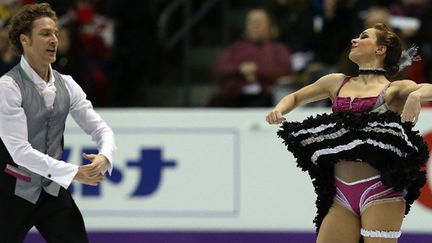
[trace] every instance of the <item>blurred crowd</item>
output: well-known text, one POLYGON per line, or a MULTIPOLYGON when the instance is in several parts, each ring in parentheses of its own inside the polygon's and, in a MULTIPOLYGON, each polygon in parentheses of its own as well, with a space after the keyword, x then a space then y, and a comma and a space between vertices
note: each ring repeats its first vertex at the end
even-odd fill
POLYGON ((48 2, 57 13, 59 30, 59 44, 57 52, 57 61, 53 64, 53 68, 64 74, 71 75, 81 86, 94 106, 104 107, 118 106, 122 107, 135 106, 145 106, 145 101, 141 94, 143 84, 151 80, 156 80, 152 77, 157 63, 158 42, 156 36, 155 18, 149 1, 132 0, 125 2, 114 0, 47 0, 43 1, 29 0, 1 0, 0 7, 0 74, 3 74, 19 61, 19 57, 14 56, 9 47, 7 37, 8 20, 23 4, 48 2))
MULTIPOLYGON (((386 23, 401 37, 404 49, 414 44, 418 46, 421 60, 401 72, 394 79, 407 78, 419 83, 432 81, 432 76, 432 41, 432 0, 238 0, 229 2, 232 9, 245 9, 241 34, 230 34, 230 43, 225 43, 223 49, 212 68, 214 75, 208 79, 215 79, 219 90, 208 97, 207 107, 269 107, 286 94, 313 82, 320 76, 333 72, 342 72, 348 75, 356 75, 357 67, 348 60, 351 39, 355 38, 365 29, 378 22, 386 23)), ((163 48, 157 36, 157 20, 160 9, 169 4, 169 0, 142 1, 138 0, 123 1, 113 0, 1 0, 0 5, 0 74, 3 74, 18 62, 19 58, 13 55, 9 47, 7 36, 7 25, 9 19, 23 4, 37 2, 49 2, 59 16, 59 37, 58 58, 52 67, 62 73, 71 75, 83 88, 94 105, 101 107, 116 107, 147 106, 145 89, 162 81, 162 74, 171 70, 161 70, 163 48)), ((313 105, 329 105, 322 102, 313 105)))
MULTIPOLYGON (((431 21, 432 13, 431 0, 387 0, 383 1, 337 0, 272 0, 270 1, 257 1, 256 8, 247 12, 243 36, 224 50, 215 67, 215 72, 221 90, 209 102, 209 106, 231 106, 236 107, 259 106, 267 107, 276 102, 285 95, 315 81, 323 75, 334 72, 340 72, 350 75, 357 75, 358 67, 348 59, 352 39, 357 37, 365 29, 370 27, 379 22, 387 24, 400 36, 404 50, 414 44, 419 47, 420 61, 414 62, 412 66, 401 71, 393 80, 402 79, 411 79, 419 83, 432 81, 432 75, 430 67, 432 59, 431 41, 432 31, 431 21), (248 70, 245 65, 252 66, 248 70)), ((315 103, 311 105, 329 105, 328 101, 315 103)))

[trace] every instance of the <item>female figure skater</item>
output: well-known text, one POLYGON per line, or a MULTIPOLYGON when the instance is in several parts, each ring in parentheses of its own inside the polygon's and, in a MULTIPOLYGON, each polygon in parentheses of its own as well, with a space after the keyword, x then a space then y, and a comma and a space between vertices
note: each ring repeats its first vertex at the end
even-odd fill
POLYGON ((401 227, 404 215, 408 213, 411 204, 418 198, 420 189, 426 181, 425 172, 421 169, 429 155, 428 148, 420 135, 412 129, 418 118, 422 102, 432 100, 432 84, 417 84, 411 80, 389 81, 386 77, 396 74, 403 65, 410 65, 417 49, 411 48, 406 52, 401 51, 400 39, 385 24, 378 24, 360 33, 359 38, 353 39, 349 58, 359 66, 359 76, 349 77, 342 74, 330 74, 322 77, 314 83, 284 97, 266 117, 268 124, 284 123, 278 133, 297 160, 298 166, 310 174, 317 194, 317 215, 314 221, 317 228, 317 243, 343 242, 348 243, 396 242, 401 234, 401 227), (324 114, 309 118, 301 122, 285 122, 284 115, 298 106, 326 98, 332 99, 332 114, 324 114))

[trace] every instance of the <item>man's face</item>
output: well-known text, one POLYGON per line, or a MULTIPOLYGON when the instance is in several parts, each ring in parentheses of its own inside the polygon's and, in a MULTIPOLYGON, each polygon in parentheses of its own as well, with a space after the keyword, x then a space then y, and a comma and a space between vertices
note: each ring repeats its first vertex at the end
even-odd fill
POLYGON ((246 35, 250 40, 255 41, 263 41, 267 40, 271 38, 271 25, 270 20, 268 16, 265 11, 259 10, 253 10, 248 14, 246 22, 246 35))
POLYGON ((37 19, 33 23, 32 30, 29 35, 22 34, 20 37, 24 52, 24 54, 28 60, 31 64, 42 65, 48 65, 56 61, 56 55, 58 44, 58 31, 57 26, 55 21, 48 17, 42 17, 37 19))

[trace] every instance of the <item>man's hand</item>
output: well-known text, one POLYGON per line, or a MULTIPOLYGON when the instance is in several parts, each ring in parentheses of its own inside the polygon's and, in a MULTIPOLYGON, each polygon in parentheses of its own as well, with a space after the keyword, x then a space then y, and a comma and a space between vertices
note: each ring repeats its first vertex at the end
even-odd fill
POLYGON ((91 161, 91 164, 85 165, 85 166, 89 167, 89 176, 92 177, 97 176, 101 173, 103 173, 107 170, 106 169, 110 164, 108 160, 104 155, 88 154, 83 153, 82 157, 91 161))
POLYGON ((84 166, 80 166, 78 169, 78 171, 74 178, 74 180, 78 181, 79 183, 96 186, 100 182, 104 179, 105 176, 101 173, 98 174, 98 175, 91 177, 88 175, 92 173, 92 169, 89 164, 84 166))
POLYGON ((110 164, 108 160, 104 155, 88 154, 83 154, 82 157, 91 161, 91 163, 83 166, 80 166, 77 173, 74 178, 76 180, 81 183, 91 185, 96 185, 104 179, 104 173, 109 165, 110 164))

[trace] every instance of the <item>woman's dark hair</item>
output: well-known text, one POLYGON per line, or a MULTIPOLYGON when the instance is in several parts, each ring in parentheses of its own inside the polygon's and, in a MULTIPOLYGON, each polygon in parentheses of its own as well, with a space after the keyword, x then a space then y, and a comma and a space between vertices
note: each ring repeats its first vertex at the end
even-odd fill
POLYGON ((20 35, 23 34, 30 35, 33 27, 33 22, 39 18, 44 17, 48 17, 57 22, 56 14, 51 8, 49 4, 45 3, 38 4, 34 4, 24 5, 12 18, 9 24, 10 24, 9 39, 11 43, 13 49, 16 54, 19 55, 23 54, 23 49, 22 45, 20 41, 20 35))
POLYGON ((374 29, 376 29, 377 45, 383 45, 387 47, 386 54, 384 61, 384 68, 388 76, 393 76, 400 72, 398 62, 400 58, 402 50, 401 49, 401 42, 399 37, 386 25, 382 23, 378 23, 373 26, 374 29))

